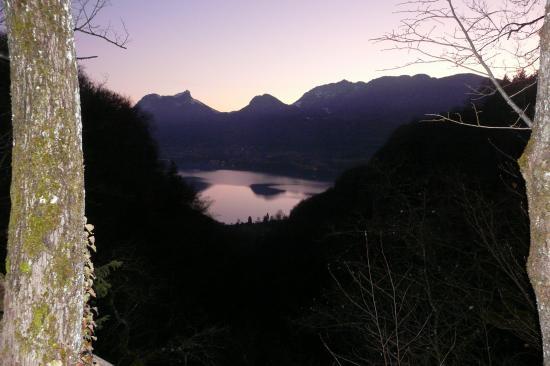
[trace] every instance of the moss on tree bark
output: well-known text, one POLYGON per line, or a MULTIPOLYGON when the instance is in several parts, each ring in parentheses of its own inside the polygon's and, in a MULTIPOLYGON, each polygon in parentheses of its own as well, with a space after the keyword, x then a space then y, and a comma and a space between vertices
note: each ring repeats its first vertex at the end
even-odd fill
POLYGON ((9 228, 5 303, 2 336, 0 342, 0 365, 73 365, 77 363, 82 341, 81 328, 83 305, 83 269, 85 242, 84 228, 84 190, 80 106, 70 0, 6 0, 5 5, 11 65, 11 90, 13 121, 13 150, 11 196, 12 205, 9 228))
POLYGON ((547 0, 545 21, 540 34, 540 62, 535 120, 529 142, 519 162, 520 167, 526 184, 530 223, 530 250, 527 267, 530 280, 536 296, 542 339, 544 365, 550 366, 550 0, 547 0))

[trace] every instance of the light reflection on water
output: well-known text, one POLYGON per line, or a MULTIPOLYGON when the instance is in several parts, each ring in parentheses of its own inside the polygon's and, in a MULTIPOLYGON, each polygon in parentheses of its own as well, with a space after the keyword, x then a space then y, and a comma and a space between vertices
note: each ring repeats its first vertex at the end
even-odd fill
POLYGON ((212 203, 208 211, 214 219, 225 223, 246 222, 249 215, 254 221, 268 214, 272 216, 281 211, 286 215, 302 200, 314 194, 322 192, 331 185, 327 182, 315 181, 249 171, 220 170, 212 171, 190 170, 178 173, 199 190, 202 198, 212 203))

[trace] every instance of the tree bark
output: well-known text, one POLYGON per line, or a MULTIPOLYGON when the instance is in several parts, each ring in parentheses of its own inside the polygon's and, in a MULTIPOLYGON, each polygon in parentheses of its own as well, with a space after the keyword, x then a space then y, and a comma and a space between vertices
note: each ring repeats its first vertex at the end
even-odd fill
POLYGON ((0 366, 46 366, 75 365, 79 360, 82 338, 81 326, 84 301, 83 284, 83 269, 85 244, 84 223, 84 184, 79 91, 70 0, 5 0, 5 8, 11 64, 11 90, 13 121, 13 148, 11 198, 12 204, 9 227, 6 285, 2 336, 0 342, 0 366))
POLYGON ((530 280, 535 292, 542 336, 542 343, 544 362, 544 366, 550 366, 550 13, 550 0, 547 0, 545 21, 540 34, 540 66, 538 76, 538 85, 535 120, 529 142, 519 162, 526 186, 530 223, 530 250, 527 267, 530 280))

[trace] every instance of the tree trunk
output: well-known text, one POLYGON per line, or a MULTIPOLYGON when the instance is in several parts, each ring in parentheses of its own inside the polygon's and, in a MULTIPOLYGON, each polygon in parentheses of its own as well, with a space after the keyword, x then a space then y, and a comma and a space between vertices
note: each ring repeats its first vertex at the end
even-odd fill
POLYGON ((538 76, 538 85, 535 120, 529 142, 519 162, 522 173, 526 183, 530 223, 530 250, 527 267, 530 280, 536 296, 542 339, 544 366, 550 366, 550 13, 550 0, 547 0, 545 21, 540 36, 540 66, 538 76))
POLYGON ((83 270, 85 243, 84 224, 84 189, 80 105, 70 0, 5 0, 5 8, 11 64, 11 90, 13 121, 13 148, 11 198, 12 205, 9 227, 6 288, 2 337, 0 341, 0 364, 6 366, 75 365, 78 361, 82 341, 81 330, 83 307, 83 270))

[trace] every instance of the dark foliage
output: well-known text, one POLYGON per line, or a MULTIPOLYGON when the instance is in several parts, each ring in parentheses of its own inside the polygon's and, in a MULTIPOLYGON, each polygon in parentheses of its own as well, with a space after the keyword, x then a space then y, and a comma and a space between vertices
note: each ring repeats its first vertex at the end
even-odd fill
MULTIPOLYGON (((489 130, 453 125, 420 122, 400 127, 368 165, 348 171, 336 183, 334 188, 303 203, 294 210, 289 219, 312 233, 319 227, 325 227, 325 231, 313 236, 328 249, 329 272, 334 285, 325 289, 325 294, 312 305, 314 310, 301 321, 321 335, 328 352, 343 365, 362 364, 438 365, 489 364, 515 365, 540 364, 540 339, 535 304, 525 269, 529 243, 528 226, 522 182, 516 162, 528 138, 528 133, 489 130)), ((500 97, 495 96, 483 103, 482 123, 493 124, 512 118, 500 97)), ((509 88, 520 89, 534 80, 520 75, 509 88)), ((472 111, 463 110, 464 120, 473 120, 472 111)), ((520 105, 534 101, 534 91, 520 105)))

